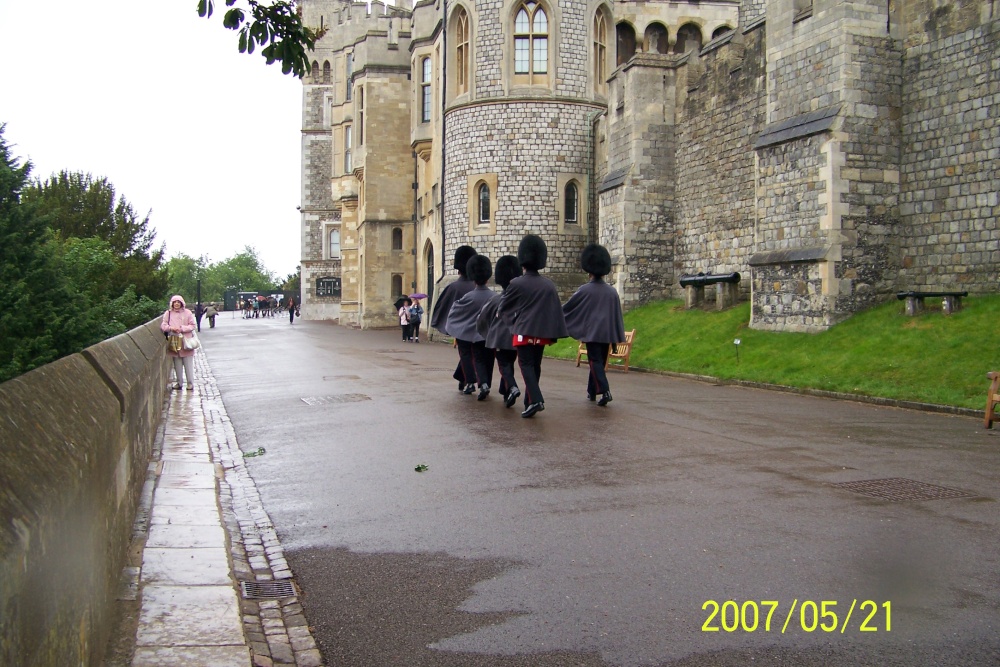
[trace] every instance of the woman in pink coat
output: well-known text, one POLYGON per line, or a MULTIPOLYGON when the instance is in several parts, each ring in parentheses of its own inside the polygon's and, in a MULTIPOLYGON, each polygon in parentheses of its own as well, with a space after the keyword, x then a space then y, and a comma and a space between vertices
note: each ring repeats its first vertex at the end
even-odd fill
MULTIPOLYGON (((161 330, 168 335, 177 335, 188 339, 193 337, 197 324, 193 313, 186 308, 186 303, 181 295, 173 295, 170 300, 170 308, 164 312, 160 326, 161 330)), ((195 350, 182 349, 176 352, 171 350, 168 345, 167 353, 173 360, 173 364, 176 381, 174 387, 177 391, 181 389, 182 369, 186 375, 188 391, 193 389, 193 358, 195 354, 195 350)))

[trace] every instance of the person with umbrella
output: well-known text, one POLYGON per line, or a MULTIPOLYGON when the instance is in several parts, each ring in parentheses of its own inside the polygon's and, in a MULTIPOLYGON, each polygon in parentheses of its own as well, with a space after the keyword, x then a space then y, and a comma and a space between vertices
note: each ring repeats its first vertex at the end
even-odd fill
POLYGON ((412 304, 412 300, 408 297, 403 297, 399 303, 398 313, 402 334, 402 342, 409 342, 410 338, 410 332, 409 309, 412 304))
POLYGON ((421 293, 416 293, 409 296, 412 301, 412 305, 409 310, 410 331, 411 341, 415 343, 419 343, 419 331, 424 311, 420 304, 420 300, 428 295, 421 293))

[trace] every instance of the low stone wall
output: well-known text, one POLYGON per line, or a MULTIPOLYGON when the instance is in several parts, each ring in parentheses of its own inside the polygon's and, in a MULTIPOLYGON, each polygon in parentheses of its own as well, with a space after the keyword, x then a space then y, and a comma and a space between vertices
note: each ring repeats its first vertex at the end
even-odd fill
POLYGON ((169 368, 157 319, 143 326, 35 370, 0 385, 0 665, 100 665, 108 638, 112 607, 130 539, 131 530, 162 409, 169 368))

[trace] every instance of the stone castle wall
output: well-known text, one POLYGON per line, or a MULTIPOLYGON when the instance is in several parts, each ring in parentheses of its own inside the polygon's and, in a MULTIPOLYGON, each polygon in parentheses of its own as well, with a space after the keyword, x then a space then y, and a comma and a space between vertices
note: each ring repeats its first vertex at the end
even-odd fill
POLYGON ((901 160, 901 253, 900 288, 960 289, 975 292, 995 292, 1000 284, 1000 226, 996 223, 1000 210, 1000 113, 1000 23, 996 20, 981 22, 979 13, 988 9, 983 3, 966 2, 945 5, 935 10, 920 3, 927 11, 911 16, 909 22, 925 28, 909 38, 905 54, 902 115, 903 140, 901 160))

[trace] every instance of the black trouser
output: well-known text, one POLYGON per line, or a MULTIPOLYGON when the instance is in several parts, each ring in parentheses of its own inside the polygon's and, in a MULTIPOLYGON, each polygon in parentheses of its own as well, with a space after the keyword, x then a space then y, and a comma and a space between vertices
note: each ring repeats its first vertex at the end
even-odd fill
POLYGON ((415 321, 411 321, 411 326, 410 337, 416 340, 420 339, 419 338, 419 332, 421 321, 417 320, 415 321))
POLYGON ((517 358, 516 350, 500 349, 495 350, 495 358, 500 372, 501 378, 499 388, 500 393, 505 397, 517 384, 514 372, 514 365, 517 358))
POLYGON ((492 380, 494 368, 495 350, 486 347, 485 341, 479 341, 472 344, 472 352, 476 376, 476 380, 480 387, 487 386, 492 386, 492 380))
POLYGON ((410 337, 410 326, 407 322, 407 324, 401 324, 402 336, 402 341, 407 342, 410 337))
POLYGON ((294 323, 295 312, 295 308, 289 308, 289 311, 290 323, 294 323))
POLYGON ((518 362, 525 385, 524 406, 544 401, 539 385, 541 370, 541 365, 544 349, 544 345, 522 345, 516 347, 518 362))
POLYGON ((476 372, 472 349, 474 344, 470 341, 456 339, 456 342, 459 354, 459 364, 453 376, 455 379, 466 384, 474 384, 476 380, 476 372))
POLYGON ((588 358, 590 371, 588 375, 587 391, 589 395, 594 396, 608 392, 610 389, 606 374, 605 368, 610 348, 610 343, 599 343, 587 342, 586 347, 588 358))

